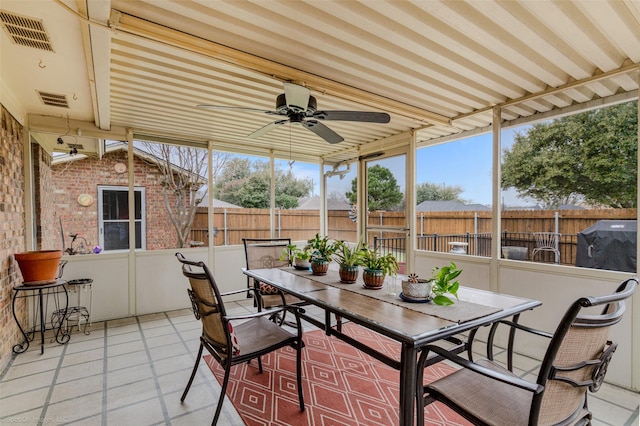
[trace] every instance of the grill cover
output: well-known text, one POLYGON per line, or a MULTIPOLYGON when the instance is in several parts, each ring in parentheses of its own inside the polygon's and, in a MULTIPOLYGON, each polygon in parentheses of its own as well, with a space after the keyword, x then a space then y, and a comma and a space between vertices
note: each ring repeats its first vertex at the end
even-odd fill
POLYGON ((601 220, 577 234, 576 266, 625 272, 636 272, 636 256, 637 224, 635 220, 601 220))

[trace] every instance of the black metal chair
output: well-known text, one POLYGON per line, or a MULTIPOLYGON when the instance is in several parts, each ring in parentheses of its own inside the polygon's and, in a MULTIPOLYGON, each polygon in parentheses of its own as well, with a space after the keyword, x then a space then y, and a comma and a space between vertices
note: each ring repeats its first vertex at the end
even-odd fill
MULTIPOLYGON (((245 252, 246 265, 247 269, 259 269, 276 268, 289 266, 289 257, 282 257, 283 252, 287 253, 291 240, 287 238, 265 239, 254 239, 244 238, 243 241, 245 252)), ((304 305, 303 301, 296 297, 283 292, 276 288, 268 284, 257 281, 250 277, 247 277, 247 293, 253 291, 259 311, 266 309, 291 305, 304 305)), ((286 310, 278 319, 282 325, 285 321, 286 310)))
MULTIPOLYGON (((505 368, 489 359, 474 362, 452 354, 436 346, 428 345, 419 357, 418 384, 418 407, 422 407, 437 401, 442 402, 476 425, 560 425, 589 424, 592 416, 587 405, 587 390, 594 392, 600 388, 617 344, 608 340, 610 328, 621 320, 625 309, 624 300, 632 296, 639 282, 634 277, 623 282, 612 295, 580 298, 570 306, 553 334, 537 330, 509 321, 500 321, 513 331, 517 330, 527 332, 550 339, 535 383, 524 380, 511 372, 511 363, 505 368), (423 387, 422 366, 432 352, 462 367, 457 371, 423 387), (601 314, 580 314, 582 309, 605 304, 601 314)), ((508 349, 509 361, 513 353, 513 335, 510 335, 508 349)), ((418 425, 424 424, 423 415, 418 415, 418 425)), ((487 346, 493 345, 492 331, 487 346)))
POLYGON ((215 425, 218 421, 229 380, 230 372, 232 366, 257 358, 259 370, 262 374, 261 356, 286 346, 292 346, 296 351, 296 373, 300 410, 304 411, 301 365, 301 351, 304 346, 300 318, 301 308, 293 307, 282 308, 244 315, 227 315, 222 296, 246 292, 244 289, 222 293, 218 289, 214 278, 207 266, 202 262, 189 261, 180 253, 175 255, 182 264, 182 272, 189 280, 191 288, 187 290, 191 301, 194 314, 202 323, 202 331, 199 349, 191 375, 181 398, 181 403, 185 399, 195 376, 204 347, 225 370, 220 395, 212 424, 215 425), (297 325, 297 334, 291 332, 266 318, 286 309, 294 313, 297 325), (231 321, 243 321, 236 323, 232 326, 231 321))

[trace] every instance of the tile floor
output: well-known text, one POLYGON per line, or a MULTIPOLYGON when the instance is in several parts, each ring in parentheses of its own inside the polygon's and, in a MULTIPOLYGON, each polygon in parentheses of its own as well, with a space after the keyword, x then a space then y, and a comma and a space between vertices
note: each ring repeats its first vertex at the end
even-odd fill
MULTIPOLYGON (((25 425, 56 424, 91 425, 201 425, 210 423, 220 387, 205 366, 201 367, 185 402, 181 405, 179 400, 191 370, 198 345, 200 324, 187 309, 91 324, 89 336, 75 331, 68 345, 46 342, 44 355, 40 354, 39 344, 32 343, 28 351, 14 357, 0 377, 0 424, 10 423, 25 425)), ((590 395, 590 405, 595 416, 594 425, 629 426, 638 424, 639 394, 606 384, 598 393, 590 395)), ((229 401, 225 399, 220 425, 243 425, 242 421, 229 401)), ((524 376, 531 375, 537 366, 537 361, 519 356, 515 364, 525 369, 518 371, 524 376)), ((229 314, 254 310, 251 301, 228 303, 229 314)), ((321 319, 323 312, 314 312, 321 319)))

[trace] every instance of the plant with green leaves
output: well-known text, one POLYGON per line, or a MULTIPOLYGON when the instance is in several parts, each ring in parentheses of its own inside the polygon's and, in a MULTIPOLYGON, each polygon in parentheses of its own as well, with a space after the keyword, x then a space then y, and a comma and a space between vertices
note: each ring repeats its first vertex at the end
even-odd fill
POLYGON ((304 249, 311 251, 311 261, 324 261, 331 262, 331 256, 335 253, 336 249, 336 243, 330 240, 328 236, 320 237, 321 236, 317 233, 314 238, 310 239, 304 249))
POLYGON ((434 294, 433 303, 444 306, 451 305, 455 302, 444 294, 452 294, 457 300, 458 298, 457 292, 459 288, 459 283, 456 278, 461 274, 462 269, 458 269, 455 263, 451 262, 450 265, 442 267, 434 267, 432 271, 432 293, 434 294))
POLYGON ((310 261, 312 253, 310 249, 306 247, 299 247, 292 243, 287 245, 283 250, 280 257, 280 260, 288 260, 289 264, 292 265, 294 264, 296 259, 306 261, 310 261))
POLYGON ((384 275, 396 275, 399 270, 399 265, 397 260, 393 254, 389 253, 382 255, 378 249, 365 248, 363 251, 363 261, 362 265, 367 269, 374 270, 378 270, 382 271, 384 275))
POLYGON ((347 241, 339 241, 335 243, 335 249, 334 260, 341 266, 359 266, 363 264, 363 259, 365 252, 365 247, 361 239, 353 249, 347 241))

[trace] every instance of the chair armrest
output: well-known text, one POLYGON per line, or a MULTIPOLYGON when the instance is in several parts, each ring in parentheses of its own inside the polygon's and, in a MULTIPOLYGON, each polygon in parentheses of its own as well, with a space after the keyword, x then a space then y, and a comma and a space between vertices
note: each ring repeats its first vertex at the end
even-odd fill
POLYGON ((544 337, 551 338, 553 337, 553 334, 545 331, 536 329, 522 325, 521 324, 506 320, 502 320, 498 322, 501 323, 517 329, 537 335, 544 337))
POLYGON ((495 370, 477 364, 459 356, 451 353, 445 349, 434 345, 427 345, 423 350, 419 360, 418 369, 420 371, 430 351, 434 352, 445 359, 481 375, 497 380, 506 384, 526 390, 535 394, 540 394, 545 388, 541 385, 530 382, 515 376, 505 374, 495 370))
MULTIPOLYGON (((245 293, 249 290, 247 289, 246 288, 244 289, 236 290, 220 293, 221 296, 226 296, 241 293, 245 293)), ((248 289, 250 290, 252 289, 248 289)))
MULTIPOLYGON (((235 320, 246 319, 257 318, 270 315, 284 311, 286 309, 283 307, 279 308, 275 308, 258 312, 244 314, 236 315, 227 315, 223 318, 229 321, 235 320)), ((247 290, 242 290, 245 291, 247 290)))

